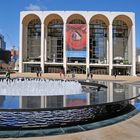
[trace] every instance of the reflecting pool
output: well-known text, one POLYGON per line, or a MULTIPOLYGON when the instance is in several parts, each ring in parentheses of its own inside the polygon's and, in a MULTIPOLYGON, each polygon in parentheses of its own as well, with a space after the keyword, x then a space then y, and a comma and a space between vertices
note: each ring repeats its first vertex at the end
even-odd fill
MULTIPOLYGON (((47 88, 49 84, 47 79, 42 79, 38 81, 37 79, 23 79, 18 83, 18 79, 9 82, 9 81, 1 84, 0 93, 0 137, 5 137, 4 133, 7 132, 6 136, 10 136, 14 134, 15 130, 20 137, 23 132, 23 136, 28 135, 34 136, 39 135, 61 134, 70 131, 70 133, 77 131, 77 132, 96 128, 113 123, 117 122, 130 117, 139 112, 140 108, 140 84, 136 83, 129 84, 125 84, 121 82, 103 81, 64 81, 54 80, 58 84, 54 86, 51 82, 51 88, 47 88), (34 83, 35 85, 36 90, 32 88, 35 87, 34 86, 31 87, 29 86, 34 83), (122 116, 123 119, 116 119, 114 118, 122 116), (111 120, 111 122, 104 123, 103 121, 111 120), (24 89, 22 86, 20 93, 20 86, 24 84, 24 89), (99 123, 97 122, 101 123, 96 125, 93 123, 99 123), (59 88, 54 89, 57 85, 59 88), (62 91, 57 89, 62 88, 62 91), (42 82, 45 85, 41 85, 42 82), (19 84, 18 86, 13 84, 19 84), (53 90, 54 94, 51 94, 53 90), (67 92, 61 92, 65 90, 67 92), (20 130, 20 135, 18 134, 20 130), (35 132, 33 135, 33 131, 35 132), (37 89, 40 88, 40 90, 37 89), (6 95, 3 94, 6 93, 6 95)), ((16 137, 16 135, 13 136, 16 137)))
MULTIPOLYGON (((84 85, 84 90, 79 93, 75 93, 62 95, 56 95, 57 89, 54 94, 54 95, 43 96, 39 96, 39 94, 35 96, 30 96, 30 94, 27 96, 23 96, 11 95, 11 97, 9 92, 8 95, 0 95, 0 109, 30 109, 48 108, 52 108, 71 107, 78 106, 91 105, 95 105, 99 104, 108 103, 114 102, 121 101, 133 98, 140 95, 140 87, 134 85, 128 84, 117 83, 113 82, 105 81, 100 81, 97 83, 102 84, 107 86, 107 88, 102 88, 98 91, 99 90, 91 90, 89 86, 85 86, 84 85), (85 92, 85 87, 86 87, 87 92, 85 92)), ((20 95, 20 93, 17 94, 20 95)))

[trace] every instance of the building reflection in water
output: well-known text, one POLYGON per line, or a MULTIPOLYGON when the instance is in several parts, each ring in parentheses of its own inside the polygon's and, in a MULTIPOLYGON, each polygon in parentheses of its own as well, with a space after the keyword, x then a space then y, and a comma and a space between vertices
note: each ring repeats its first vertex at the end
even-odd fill
POLYGON ((5 96, 0 96, 0 108, 2 106, 5 100, 5 96))
POLYGON ((109 82, 104 81, 99 83, 107 86, 107 89, 105 89, 101 88, 100 91, 91 91, 91 93, 84 93, 73 95, 68 95, 50 96, 19 96, 21 97, 15 96, 0 96, 0 108, 42 108, 56 108, 67 107, 78 106, 89 105, 100 104, 110 102, 120 101, 122 100, 129 99, 138 95, 139 93, 140 95, 140 88, 133 85, 125 85, 125 84, 109 82))
POLYGON ((41 108, 41 97, 39 96, 22 96, 20 101, 22 101, 20 103, 22 108, 41 108))

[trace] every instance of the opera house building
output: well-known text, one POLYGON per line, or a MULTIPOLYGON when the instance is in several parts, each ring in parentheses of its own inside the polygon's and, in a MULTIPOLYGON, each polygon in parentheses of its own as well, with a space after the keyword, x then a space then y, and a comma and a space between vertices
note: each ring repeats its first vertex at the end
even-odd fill
POLYGON ((58 73, 63 70, 66 73, 73 73, 82 74, 86 73, 101 74, 111 75, 115 73, 121 75, 135 75, 135 61, 136 57, 135 34, 135 14, 132 12, 120 12, 98 11, 24 11, 20 13, 20 38, 19 42, 20 47, 19 56, 19 72, 36 72, 39 67, 43 73, 58 73))

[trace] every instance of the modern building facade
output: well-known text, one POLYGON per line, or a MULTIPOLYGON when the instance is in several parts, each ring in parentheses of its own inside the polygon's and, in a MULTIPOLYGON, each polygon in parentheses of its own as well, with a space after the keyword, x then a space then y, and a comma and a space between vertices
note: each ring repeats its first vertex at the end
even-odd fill
POLYGON ((115 73, 122 75, 130 74, 131 75, 135 75, 136 68, 136 64, 135 37, 135 14, 131 12, 111 12, 89 11, 24 11, 20 13, 20 37, 19 64, 19 72, 35 72, 40 66, 43 72, 59 72, 63 70, 67 73, 87 73, 91 72, 94 74, 106 74, 111 75, 115 73))
POLYGON ((1 59, 4 63, 8 64, 10 62, 11 58, 11 54, 9 50, 6 50, 0 49, 0 61, 1 59))
POLYGON ((5 50, 6 48, 6 42, 4 41, 4 37, 0 32, 0 49, 1 49, 5 50))

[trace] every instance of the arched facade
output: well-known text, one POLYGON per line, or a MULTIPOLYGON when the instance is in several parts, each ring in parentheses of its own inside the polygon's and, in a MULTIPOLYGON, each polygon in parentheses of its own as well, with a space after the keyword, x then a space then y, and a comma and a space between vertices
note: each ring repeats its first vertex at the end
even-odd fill
POLYGON ((44 72, 49 72, 54 70, 54 66, 47 66, 47 63, 61 63, 61 65, 56 67, 55 68, 57 72, 61 70, 62 69, 63 57, 63 35, 64 37, 63 32, 63 25, 64 23, 62 17, 57 14, 52 14, 48 15, 45 19, 44 23, 45 31, 45 52, 44 50, 45 63, 44 72))
POLYGON ((112 24, 113 28, 113 60, 114 68, 113 73, 119 74, 126 75, 130 73, 131 69, 130 67, 123 67, 117 66, 118 64, 121 65, 121 64, 126 65, 131 65, 132 63, 132 45, 132 25, 133 25, 131 20, 128 16, 122 15, 118 15, 120 16, 115 17, 112 24))
POLYGON ((108 39, 109 32, 108 31, 109 22, 106 16, 102 15, 99 14, 92 17, 89 23, 89 55, 89 61, 91 65, 92 65, 90 69, 92 73, 96 74, 100 73, 101 74, 107 74, 109 73, 108 69, 109 69, 107 65, 106 64, 109 64, 108 51, 109 50, 108 43, 109 40, 108 39), (104 64, 107 66, 102 67, 102 66, 95 67, 94 64, 104 64))
POLYGON ((38 12, 34 11, 34 13, 26 12, 21 12, 20 37, 20 72, 26 71, 27 72, 35 72, 36 67, 41 67, 43 72, 59 72, 63 70, 67 73, 87 73, 91 72, 94 74, 106 74, 111 75, 115 73, 122 75, 130 74, 131 75, 135 75, 135 14, 130 12, 105 12, 83 11, 63 11, 53 12, 55 11, 38 12))
MULTIPOLYGON (((24 17, 22 21, 23 29, 22 39, 24 40, 22 44, 23 44, 22 50, 23 56, 23 62, 33 62, 33 61, 37 63, 39 63, 41 59, 41 21, 38 15, 34 14, 29 14, 24 17)), ((31 66, 27 64, 25 64, 24 67, 28 71, 36 71, 39 66, 39 64, 36 64, 31 66)))

